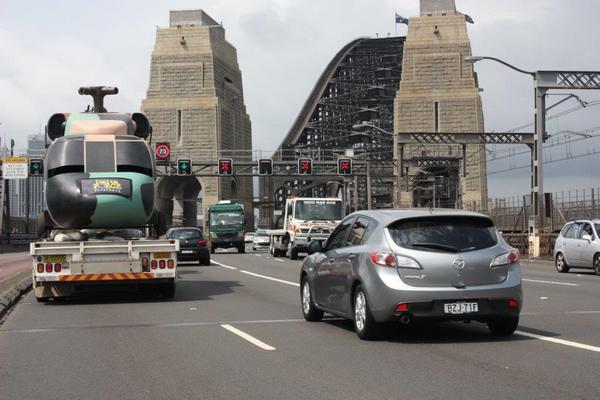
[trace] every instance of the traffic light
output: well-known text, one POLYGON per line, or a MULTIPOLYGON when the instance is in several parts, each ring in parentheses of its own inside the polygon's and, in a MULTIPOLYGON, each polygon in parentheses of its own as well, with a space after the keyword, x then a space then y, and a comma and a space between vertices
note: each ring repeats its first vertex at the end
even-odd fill
POLYGON ((259 164, 258 162, 259 170, 259 175, 272 175, 273 171, 273 160, 271 159, 259 159, 259 164))
POLYGON ((218 162, 218 174, 222 176, 229 176, 233 175, 233 160, 231 159, 219 159, 218 162))
POLYGON ((30 159, 29 164, 29 174, 30 176, 34 176, 43 175, 43 159, 30 159))
POLYGON ((313 160, 310 158, 299 158, 298 161, 298 174, 301 175, 312 175, 313 160))
POLYGON ((192 175, 192 160, 188 158, 181 158, 177 159, 177 175, 183 176, 188 175, 192 175))
POLYGON ((337 171, 338 175, 352 175, 352 159, 348 158, 339 158, 337 161, 337 171))

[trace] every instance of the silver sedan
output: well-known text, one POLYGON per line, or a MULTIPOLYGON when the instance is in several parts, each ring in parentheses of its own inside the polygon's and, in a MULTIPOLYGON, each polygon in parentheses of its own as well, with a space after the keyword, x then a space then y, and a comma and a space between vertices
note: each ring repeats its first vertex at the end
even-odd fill
POLYGON ((463 211, 450 210, 408 209, 404 210, 381 210, 356 212, 345 218, 332 233, 326 242, 312 241, 309 246, 309 256, 304 259, 300 279, 301 304, 304 317, 309 321, 319 321, 326 312, 352 319, 356 333, 362 339, 372 339, 380 333, 381 323, 392 321, 408 324, 415 320, 472 320, 486 323, 495 336, 508 336, 516 330, 522 305, 521 274, 518 251, 507 244, 498 233, 492 221, 485 215, 463 211))

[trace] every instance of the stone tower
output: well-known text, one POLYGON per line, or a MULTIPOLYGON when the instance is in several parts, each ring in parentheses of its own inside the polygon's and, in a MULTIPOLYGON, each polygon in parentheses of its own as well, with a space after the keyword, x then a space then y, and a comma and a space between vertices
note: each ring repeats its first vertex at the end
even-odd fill
MULTIPOLYGON (((152 142, 170 142, 172 151, 171 160, 180 157, 190 157, 195 161, 215 161, 220 157, 234 158, 234 162, 251 160, 251 123, 244 104, 242 78, 238 63, 236 50, 225 38, 225 29, 202 10, 170 11, 170 24, 168 28, 157 28, 155 45, 151 56, 150 79, 146 97, 142 102, 142 111, 147 114, 153 126, 152 142)), ((171 176, 161 178, 157 185, 158 207, 167 214, 169 221, 175 207, 183 210, 182 225, 198 225, 196 215, 206 215, 206 207, 223 199, 245 203, 247 225, 253 226, 252 205, 252 180, 248 177, 204 177, 200 178, 171 176), (203 210, 198 209, 198 197, 200 193, 203 210), (180 204, 174 207, 174 199, 180 204)))
MULTIPOLYGON (((475 133, 484 131, 483 114, 477 79, 472 65, 464 60, 471 55, 471 47, 467 32, 465 15, 456 11, 454 0, 420 0, 420 17, 410 17, 407 38, 405 44, 400 86, 395 98, 394 117, 394 132, 408 132, 475 133)), ((429 159, 418 168, 415 164, 409 164, 408 175, 414 177, 411 184, 402 183, 398 192, 397 204, 401 207, 426 206, 431 205, 432 193, 425 191, 435 184, 435 175, 443 175, 450 191, 454 190, 454 202, 469 207, 485 206, 487 191, 485 149, 479 145, 468 145, 466 149, 466 177, 460 177, 459 168, 456 164, 448 168, 429 168, 424 165, 435 165, 431 158, 455 158, 458 165, 462 152, 462 146, 418 145, 405 146, 403 159, 429 159)), ((394 148, 397 156, 399 147, 395 144, 394 148)), ((408 182, 403 177, 400 182, 408 182)), ((444 204, 438 199, 437 204, 444 204)))

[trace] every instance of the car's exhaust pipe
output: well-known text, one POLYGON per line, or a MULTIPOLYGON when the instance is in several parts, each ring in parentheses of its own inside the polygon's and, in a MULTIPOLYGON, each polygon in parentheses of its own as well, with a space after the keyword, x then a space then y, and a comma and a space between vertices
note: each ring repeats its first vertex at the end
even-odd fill
POLYGON ((403 314, 400 318, 400 323, 404 325, 407 325, 411 323, 411 319, 409 315, 405 314, 403 314))

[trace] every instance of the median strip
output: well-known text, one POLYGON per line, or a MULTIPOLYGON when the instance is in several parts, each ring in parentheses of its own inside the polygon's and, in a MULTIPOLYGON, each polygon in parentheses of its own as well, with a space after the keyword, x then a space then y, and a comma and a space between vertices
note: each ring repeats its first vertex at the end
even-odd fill
POLYGON ((264 350, 271 351, 276 350, 276 348, 271 346, 252 336, 228 324, 222 324, 221 327, 237 335, 258 347, 264 350))

